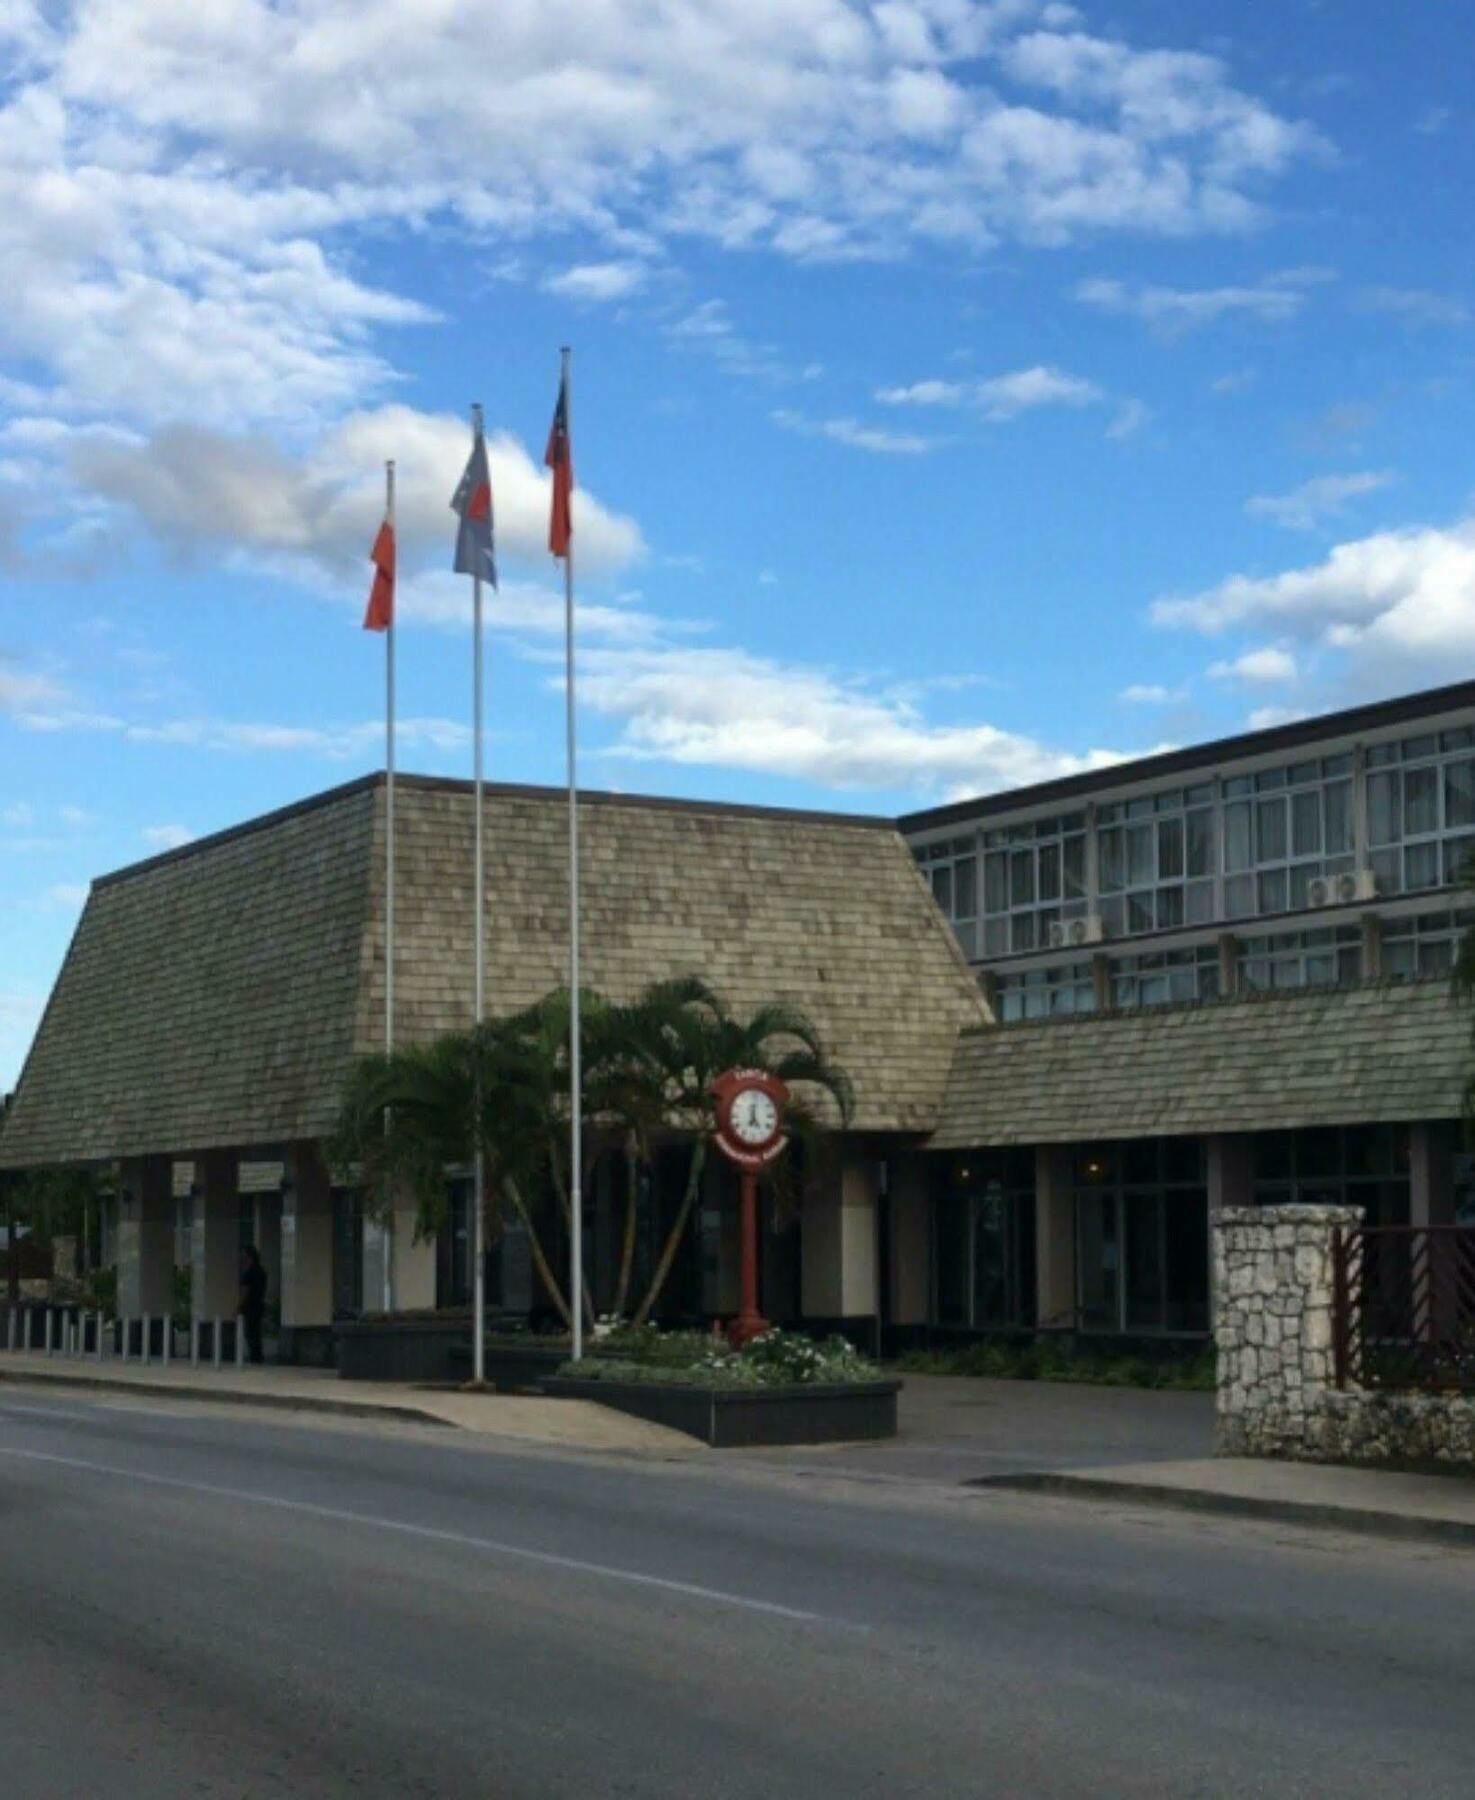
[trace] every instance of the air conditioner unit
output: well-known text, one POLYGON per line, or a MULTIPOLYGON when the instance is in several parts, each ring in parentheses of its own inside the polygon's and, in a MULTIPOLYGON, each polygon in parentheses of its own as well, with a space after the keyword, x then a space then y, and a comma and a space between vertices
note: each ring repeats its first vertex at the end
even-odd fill
POLYGON ((1375 899, 1377 891, 1375 873, 1369 869, 1357 869, 1312 879, 1308 885, 1308 904, 1314 908, 1351 905, 1375 899))
POLYGON ((1049 947, 1053 949, 1077 948, 1102 942, 1105 935, 1102 919, 1095 914, 1075 919, 1052 922, 1048 929, 1049 947))

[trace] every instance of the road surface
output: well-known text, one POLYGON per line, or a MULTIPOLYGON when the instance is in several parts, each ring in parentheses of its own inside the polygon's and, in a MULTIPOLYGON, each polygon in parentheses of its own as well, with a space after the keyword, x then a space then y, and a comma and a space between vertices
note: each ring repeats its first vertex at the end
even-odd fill
POLYGON ((4 1791, 19 1796, 474 1796, 502 1800, 668 1796, 675 1800, 1040 1796, 1461 1796, 1475 1794, 1475 1555, 943 1486, 925 1490, 701 1458, 661 1463, 529 1451, 431 1430, 281 1422, 254 1413, 64 1397, 8 1386, 0 1394, 0 1752, 4 1791))

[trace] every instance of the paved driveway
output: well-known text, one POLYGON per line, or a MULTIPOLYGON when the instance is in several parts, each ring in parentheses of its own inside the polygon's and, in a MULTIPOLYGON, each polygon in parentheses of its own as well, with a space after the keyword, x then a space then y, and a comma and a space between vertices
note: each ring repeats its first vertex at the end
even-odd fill
POLYGON ((1213 1395, 1054 1383, 911 1375, 905 1378, 899 1413, 900 1433, 895 1440, 876 1444, 722 1453, 729 1456, 895 1479, 919 1479, 950 1484, 1004 1473, 1202 1458, 1212 1453, 1213 1395))

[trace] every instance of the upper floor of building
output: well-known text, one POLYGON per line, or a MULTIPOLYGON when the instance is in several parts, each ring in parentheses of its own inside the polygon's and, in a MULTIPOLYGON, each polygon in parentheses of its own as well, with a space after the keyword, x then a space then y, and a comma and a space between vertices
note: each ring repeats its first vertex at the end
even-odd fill
POLYGON ((1438 973, 1448 967, 1470 914, 1461 875, 1475 851, 1475 681, 1122 764, 1065 779, 911 814, 898 822, 944 913, 1003 1020, 1212 998, 1237 991, 1336 984, 1371 977, 1438 973))

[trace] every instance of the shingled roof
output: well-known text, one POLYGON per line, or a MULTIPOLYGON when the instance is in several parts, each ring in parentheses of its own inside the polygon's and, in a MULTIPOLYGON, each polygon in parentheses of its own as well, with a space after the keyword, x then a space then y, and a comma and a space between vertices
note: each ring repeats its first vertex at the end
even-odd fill
MULTIPOLYGON (((95 882, 0 1136, 0 1166, 283 1143, 320 1134, 330 1125, 350 1058, 382 1046, 384 959, 384 783, 374 776, 95 882)), ((803 1004, 856 1086, 858 1130, 926 1132, 937 1122, 957 1030, 987 1019, 976 985, 897 831, 884 821, 595 794, 582 795, 584 980, 615 997, 630 997, 655 978, 698 972, 739 1012, 774 998, 803 1004)), ((403 776, 397 784, 396 1019, 404 1041, 465 1025, 470 1015, 473 799, 466 783, 403 776)), ((494 1013, 527 1005, 567 977, 567 804, 558 790, 488 786, 485 802, 488 1006, 494 1013)))
POLYGON ((942 1120, 931 1147, 947 1149, 1457 1117, 1469 1054, 1470 1016, 1451 1000, 1447 980, 1362 985, 1241 997, 1192 1005, 998 1027, 959 1038, 942 1120))

